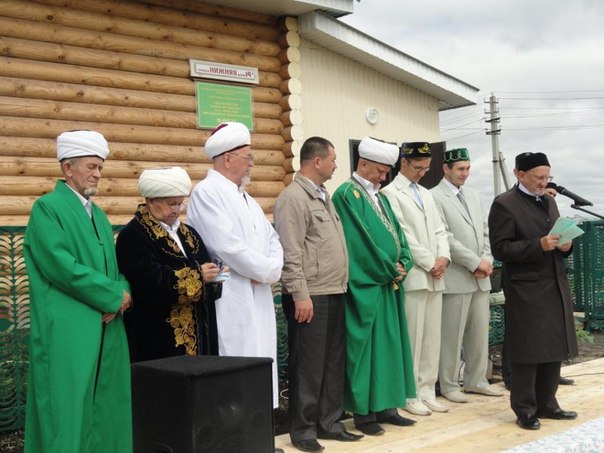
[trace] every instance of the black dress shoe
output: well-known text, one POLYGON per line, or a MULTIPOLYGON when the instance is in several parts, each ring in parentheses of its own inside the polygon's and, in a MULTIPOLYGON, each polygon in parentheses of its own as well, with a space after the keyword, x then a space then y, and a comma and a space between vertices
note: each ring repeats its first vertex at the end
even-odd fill
POLYGON ((541 413, 537 416, 544 418, 559 420, 571 420, 577 418, 577 413, 574 411, 566 411, 559 408, 549 413, 541 413))
POLYGON ((297 441, 292 441, 292 445, 299 450, 306 452, 319 452, 325 449, 324 447, 318 443, 315 439, 305 439, 297 441))
POLYGON ((539 420, 534 416, 522 416, 517 418, 516 423, 522 428, 528 430, 536 430, 540 429, 541 426, 539 420))
POLYGON ((369 422, 355 425, 356 429, 357 429, 365 435, 374 436, 382 435, 385 431, 378 423, 374 422, 369 422))
POLYGON ((275 453, 284 453, 284 450, 280 448, 275 448, 275 453))
POLYGON ((402 427, 415 425, 416 421, 402 416, 399 414, 395 414, 388 417, 381 417, 377 416, 377 421, 381 423, 386 423, 402 427))
POLYGON ((345 430, 337 433, 320 433, 316 436, 320 439, 326 439, 339 441, 346 442, 353 442, 362 439, 365 435, 360 435, 349 432, 345 430))
POLYGON ((559 383, 561 385, 574 385, 575 381, 572 379, 560 376, 559 383))

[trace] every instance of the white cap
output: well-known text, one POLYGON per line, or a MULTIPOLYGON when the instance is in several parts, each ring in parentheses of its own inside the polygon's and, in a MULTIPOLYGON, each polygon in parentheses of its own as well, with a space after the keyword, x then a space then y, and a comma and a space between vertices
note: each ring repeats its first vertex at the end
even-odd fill
POLYGON ((61 133, 56 139, 57 149, 57 157, 59 161, 70 158, 91 156, 95 156, 105 160, 109 154, 108 143, 101 133, 88 130, 79 130, 61 133))
POLYGON ((191 191, 192 183, 187 171, 180 167, 164 167, 144 170, 140 175, 138 185, 140 194, 146 198, 156 198, 169 197, 188 196, 191 191))
POLYGON ((212 159, 225 153, 251 144, 251 138, 249 130, 244 124, 236 122, 225 122, 217 126, 205 143, 204 150, 207 155, 212 159))
POLYGON ((399 156, 399 150, 396 145, 380 141, 366 136, 360 143, 358 149, 360 157, 368 160, 382 164, 393 166, 396 164, 399 156))

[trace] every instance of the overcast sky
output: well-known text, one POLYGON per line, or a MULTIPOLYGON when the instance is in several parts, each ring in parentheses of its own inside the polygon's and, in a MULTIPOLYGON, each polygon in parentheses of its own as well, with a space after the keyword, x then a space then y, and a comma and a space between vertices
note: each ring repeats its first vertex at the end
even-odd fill
MULTIPOLYGON (((405 53, 480 89, 475 101, 477 105, 441 113, 441 139, 447 142, 447 148, 468 147, 472 158, 472 173, 467 185, 485 191, 484 201, 489 204, 493 194, 493 181, 491 137, 485 134, 487 101, 492 91, 498 99, 501 121, 500 150, 504 153, 511 182, 515 181, 512 171, 514 158, 520 151, 545 152, 549 157, 555 182, 593 202, 592 210, 604 216, 604 28, 604 0, 530 0, 484 1, 462 0, 449 1, 433 0, 412 1, 400 0, 362 0, 354 3, 355 13, 341 20, 405 53)), ((558 204, 563 215, 582 215, 589 219, 593 217, 570 208, 571 200, 559 195, 558 204)))

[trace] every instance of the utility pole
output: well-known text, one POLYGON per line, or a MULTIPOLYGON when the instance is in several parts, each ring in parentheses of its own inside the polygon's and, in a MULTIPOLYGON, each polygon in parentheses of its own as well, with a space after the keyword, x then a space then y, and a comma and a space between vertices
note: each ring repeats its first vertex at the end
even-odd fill
POLYGON ((486 131, 486 134, 491 136, 492 148, 492 158, 494 182, 494 196, 501 194, 500 173, 500 161, 499 140, 498 140, 501 130, 499 123, 500 120, 499 113, 497 106, 498 102, 493 92, 492 91, 489 101, 489 112, 490 116, 485 121, 490 124, 491 129, 486 131))

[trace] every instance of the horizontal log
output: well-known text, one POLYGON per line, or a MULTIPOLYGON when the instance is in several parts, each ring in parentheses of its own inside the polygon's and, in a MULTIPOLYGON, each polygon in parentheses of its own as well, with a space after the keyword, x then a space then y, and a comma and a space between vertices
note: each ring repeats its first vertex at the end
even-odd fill
POLYGON ((103 50, 110 50, 138 55, 143 55, 181 60, 197 59, 215 61, 232 64, 256 67, 261 71, 278 72, 282 63, 277 56, 267 56, 250 53, 203 47, 163 41, 154 41, 144 38, 120 35, 109 32, 102 32, 46 23, 6 17, 0 17, 0 28, 5 36, 17 38, 103 50))
POLYGON ((302 127, 298 125, 295 125, 284 128, 282 133, 283 137, 286 142, 297 140, 301 140, 304 138, 303 131, 302 127))
POLYGON ((290 31, 282 34, 278 42, 279 42, 280 46, 284 48, 289 47, 293 47, 297 48, 300 44, 300 39, 299 35, 297 31, 290 31))
POLYGON ((287 16, 282 18, 281 19, 279 24, 280 30, 285 31, 298 31, 298 21, 296 17, 287 16))
POLYGON ((277 18, 269 15, 233 8, 225 7, 187 0, 146 0, 144 4, 136 2, 125 2, 121 0, 96 0, 92 1, 72 0, 36 0, 40 3, 62 6, 66 6, 70 8, 97 12, 144 21, 223 33, 231 35, 273 41, 278 40, 279 32, 276 26, 277 18))
MULTIPOLYGON (((54 139, 61 133, 67 130, 85 129, 99 131, 109 141, 145 144, 144 143, 170 145, 193 146, 199 146, 203 144, 212 131, 206 130, 175 129, 144 126, 112 124, 93 122, 83 122, 22 118, 5 116, 0 119, 0 135, 11 136, 43 138, 50 138, 54 139)), ((272 134, 252 133, 252 148, 275 150, 281 150, 285 142, 282 136, 272 134)))
POLYGON ((301 67, 299 63, 290 63, 285 65, 280 68, 279 74, 283 79, 296 78, 301 78, 301 67))
MULTIPOLYGON (((128 124, 161 127, 195 129, 197 124, 197 115, 194 113, 170 111, 166 110, 97 105, 93 109, 89 106, 77 103, 29 99, 0 96, 0 116, 19 116, 33 118, 44 118, 62 120, 105 122, 120 124, 128 124)), ((254 118, 254 130, 259 133, 278 134, 284 129, 281 120, 254 118)))
MULTIPOLYGON (((129 143, 110 142, 111 153, 107 162, 120 161, 129 161, 127 165, 136 167, 138 161, 143 161, 153 162, 156 166, 177 165, 183 165, 187 163, 211 163, 211 161, 203 151, 201 146, 184 146, 129 143)), ((56 143, 54 139, 0 136, 0 156, 4 156, 8 159, 15 160, 31 158, 50 158, 56 162, 56 143)), ((255 165, 283 166, 284 154, 279 150, 269 150, 253 148, 255 165)))
MULTIPOLYGON (((57 178, 62 177, 60 166, 56 159, 50 158, 15 158, 0 156, 0 173, 3 177, 3 182, 0 186, 0 194, 35 194, 39 192, 30 192, 37 179, 48 177, 52 179, 53 185, 57 178)), ((213 168, 211 164, 172 162, 159 164, 155 162, 137 162, 106 160, 102 172, 102 182, 106 179, 128 179, 137 180, 141 172, 146 169, 169 166, 179 166, 185 169, 193 181, 205 178, 208 169, 213 168)), ((255 163, 251 173, 253 181, 263 182, 274 181, 281 181, 283 176, 281 171, 283 165, 278 166, 256 165, 255 163)))
MULTIPOLYGON (((4 221, 16 216, 28 216, 35 201, 39 197, 35 196, 14 196, 0 195, 0 225, 9 225, 4 221)), ((96 204, 108 215, 128 216, 132 217, 138 205, 143 202, 143 198, 139 197, 104 197, 98 196, 93 199, 96 204)), ((263 209, 265 213, 272 213, 272 209, 276 198, 268 197, 254 197, 263 209)))
MULTIPOLYGON (((45 176, 3 176, 3 182, 0 186, 0 196, 39 196, 51 192, 55 188, 57 177, 45 176)), ((113 178, 104 176, 99 183, 99 196, 104 197, 140 197, 137 178, 113 178)), ((253 197, 277 197, 284 186, 283 181, 266 181, 254 180, 246 189, 253 197)), ((259 178, 264 171, 263 167, 254 167, 253 177, 259 178)), ((204 179, 206 171, 201 169, 196 172, 196 175, 202 174, 204 179)), ((192 178, 194 184, 200 180, 196 178, 192 178)), ((269 171, 267 174, 271 175, 269 171)))
POLYGON ((281 121, 285 126, 302 125, 303 120, 303 116, 301 110, 291 110, 283 113, 280 118, 281 121))
POLYGON ((294 157, 287 157, 284 162, 283 167, 286 172, 286 173, 290 173, 294 172, 294 168, 293 163, 294 157))
POLYGON ((302 105, 301 98, 299 94, 288 94, 290 95, 285 95, 281 98, 280 105, 284 111, 289 110, 294 110, 301 109, 302 105))
MULTIPOLYGON (((192 80, 170 77, 154 76, 100 69, 91 72, 89 68, 52 63, 18 59, 5 57, 0 59, 0 76, 21 79, 44 80, 48 81, 88 85, 103 87, 137 90, 148 92, 163 92, 172 95, 177 94, 193 96, 195 92, 195 84, 192 80)), ((256 86, 252 90, 253 100, 257 102, 274 103, 280 103, 282 95, 278 88, 256 86)))
POLYGON ((293 181, 294 173, 287 173, 285 177, 283 183, 284 181, 285 186, 288 186, 293 181))
POLYGON ((280 62, 283 64, 294 63, 299 63, 301 60, 301 54, 299 48, 295 47, 289 47, 281 51, 278 57, 280 62))
POLYGON ((203 30, 196 30, 173 26, 118 17, 100 13, 90 12, 55 6, 48 6, 16 0, 3 0, 2 9, 3 16, 44 23, 45 22, 67 26, 77 24, 78 28, 103 32, 110 31, 117 34, 152 40, 212 48, 270 56, 277 56, 281 49, 280 43, 256 39, 250 39, 228 35, 223 33, 214 33, 203 30))
MULTIPOLYGON (((100 68, 178 77, 190 79, 190 67, 188 61, 157 57, 136 55, 104 50, 88 49, 80 47, 0 36, 0 55, 9 57, 100 68)), ((279 73, 259 71, 259 86, 278 88, 283 80, 279 73)), ((283 72, 283 67, 279 72, 283 72)))
MULTIPOLYGON (((94 87, 78 84, 70 84, 5 77, 0 77, 0 96, 16 97, 33 99, 50 100, 91 104, 114 105, 124 107, 132 107, 156 109, 159 104, 163 110, 191 112, 196 112, 196 97, 182 95, 145 92, 137 90, 126 90, 122 89, 94 87)), ((261 118, 278 119, 283 110, 279 104, 262 102, 253 102, 253 109, 254 117, 261 118)))
POLYGON ((284 80, 281 85, 280 89, 283 93, 294 94, 300 95, 302 89, 302 85, 300 80, 296 78, 289 78, 291 79, 284 80))

